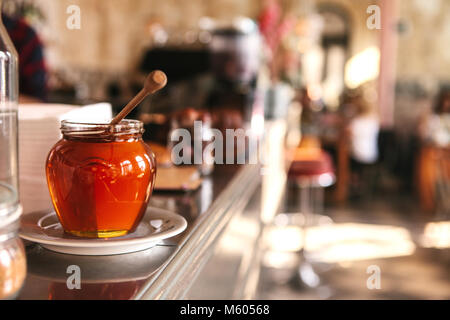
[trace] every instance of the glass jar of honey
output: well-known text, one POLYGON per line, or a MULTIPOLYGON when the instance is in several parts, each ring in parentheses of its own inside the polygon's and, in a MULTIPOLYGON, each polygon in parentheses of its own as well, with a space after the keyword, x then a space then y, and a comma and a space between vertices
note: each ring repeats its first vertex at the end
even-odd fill
POLYGON ((57 215, 62 226, 67 233, 81 237, 100 238, 121 236, 134 231, 144 214, 153 189, 156 175, 156 164, 155 157, 149 146, 142 141, 143 123, 136 120, 123 120, 118 125, 77 123, 68 121, 62 121, 61 131, 63 136, 61 140, 53 147, 48 156, 46 167, 47 182, 54 207, 57 215))

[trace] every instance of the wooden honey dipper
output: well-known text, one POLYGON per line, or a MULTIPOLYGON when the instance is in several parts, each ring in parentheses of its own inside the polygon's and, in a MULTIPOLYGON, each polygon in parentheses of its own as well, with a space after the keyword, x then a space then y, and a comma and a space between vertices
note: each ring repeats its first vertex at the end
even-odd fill
POLYGON ((150 73, 145 80, 143 88, 140 91, 120 112, 120 113, 115 116, 110 123, 110 125, 114 125, 118 124, 122 120, 145 98, 150 94, 152 94, 163 88, 167 82, 167 77, 164 72, 159 70, 155 70, 150 73))

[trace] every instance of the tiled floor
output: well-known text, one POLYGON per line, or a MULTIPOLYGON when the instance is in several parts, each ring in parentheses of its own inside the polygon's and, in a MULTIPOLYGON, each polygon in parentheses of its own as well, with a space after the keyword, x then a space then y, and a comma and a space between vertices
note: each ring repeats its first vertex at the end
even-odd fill
MULTIPOLYGON (((411 250, 395 256, 395 247, 399 241, 392 238, 394 242, 389 245, 389 239, 384 239, 383 231, 379 236, 381 240, 387 240, 385 248, 371 259, 347 261, 323 264, 314 263, 312 264, 321 281, 319 287, 313 289, 298 285, 298 280, 295 276, 296 266, 300 260, 298 253, 284 253, 285 264, 263 264, 257 298, 264 299, 450 299, 450 262, 449 233, 440 234, 441 240, 448 244, 444 248, 423 248, 421 239, 427 222, 433 221, 433 217, 420 212, 416 200, 413 196, 396 192, 384 192, 370 198, 350 201, 348 205, 339 207, 333 206, 327 206, 325 212, 327 216, 331 217, 335 225, 341 225, 345 223, 356 223, 364 229, 364 226, 382 225, 399 227, 395 232, 407 235, 411 250), (379 266, 379 279, 380 288, 369 289, 367 281, 374 273, 367 271, 370 266, 379 266), (383 250, 387 253, 394 252, 392 257, 383 257, 383 250)), ((372 248, 371 244, 366 241, 365 246, 355 246, 354 238, 352 243, 343 242, 339 249, 348 251, 360 249, 364 255, 365 248, 372 248)), ((285 207, 286 212, 293 212, 296 208, 292 204, 285 207)), ((369 280, 369 285, 376 283, 369 280)))

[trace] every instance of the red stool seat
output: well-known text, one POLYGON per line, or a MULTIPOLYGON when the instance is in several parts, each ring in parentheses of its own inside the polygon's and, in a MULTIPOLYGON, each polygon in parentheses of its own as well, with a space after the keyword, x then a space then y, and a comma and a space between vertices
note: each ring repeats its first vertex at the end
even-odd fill
POLYGON ((327 186, 334 183, 334 168, 332 160, 329 154, 322 150, 302 150, 301 148, 296 151, 294 159, 291 164, 288 174, 288 178, 291 180, 307 180, 313 184, 317 184, 320 186, 327 186))

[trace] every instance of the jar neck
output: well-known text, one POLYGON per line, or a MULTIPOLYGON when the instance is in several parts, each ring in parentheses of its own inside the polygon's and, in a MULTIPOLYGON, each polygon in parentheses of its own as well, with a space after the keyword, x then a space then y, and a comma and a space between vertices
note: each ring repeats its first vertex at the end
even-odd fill
POLYGON ((65 140, 73 140, 95 142, 128 142, 140 140, 144 131, 142 122, 135 120, 125 120, 116 125, 88 123, 79 123, 66 121, 62 121, 61 132, 65 140))
POLYGON ((142 134, 135 134, 113 135, 67 135, 63 134, 63 139, 71 141, 79 141, 96 143, 117 142, 133 142, 138 141, 142 139, 142 134))

